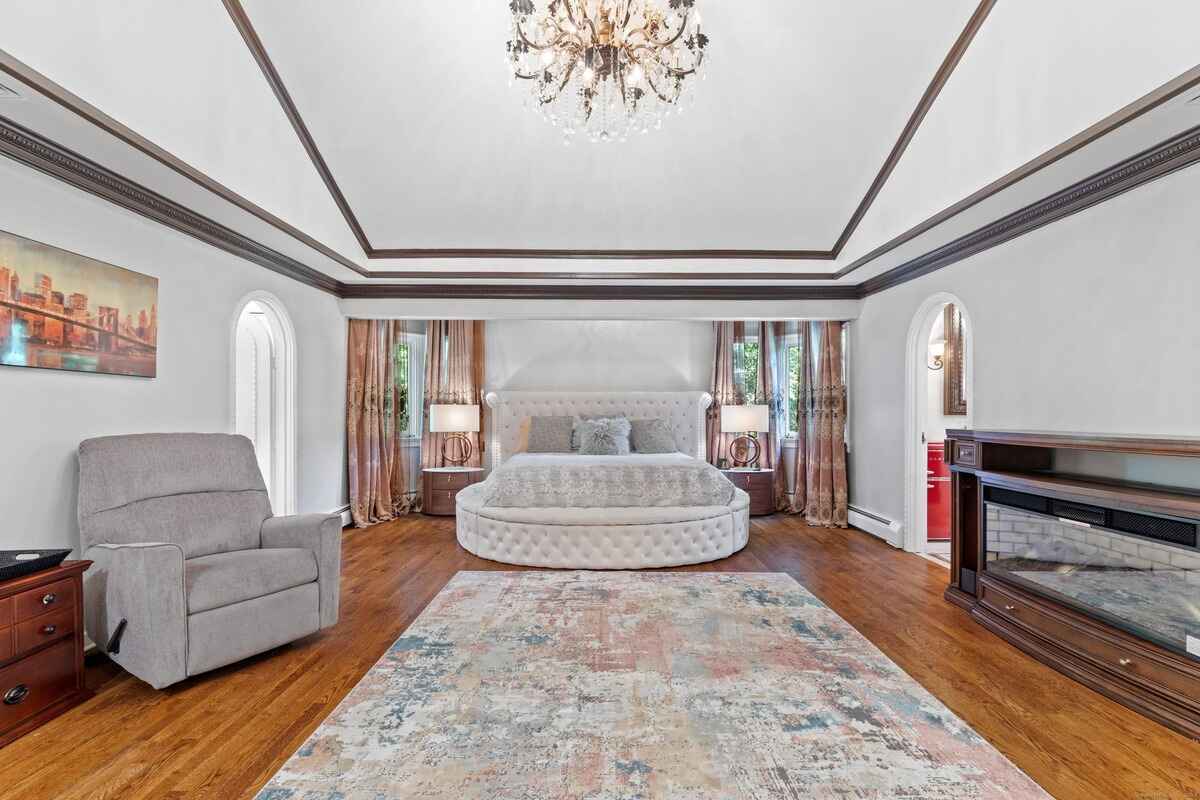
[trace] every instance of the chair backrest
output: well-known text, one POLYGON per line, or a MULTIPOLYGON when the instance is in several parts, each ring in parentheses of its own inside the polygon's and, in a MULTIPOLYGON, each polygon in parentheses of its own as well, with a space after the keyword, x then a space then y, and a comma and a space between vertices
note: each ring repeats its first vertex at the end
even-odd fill
POLYGON ((180 545, 186 558, 260 547, 262 522, 272 514, 267 493, 250 440, 240 435, 181 433, 113 436, 88 439, 79 445, 79 471, 78 515, 82 551, 101 543, 170 542, 180 545))

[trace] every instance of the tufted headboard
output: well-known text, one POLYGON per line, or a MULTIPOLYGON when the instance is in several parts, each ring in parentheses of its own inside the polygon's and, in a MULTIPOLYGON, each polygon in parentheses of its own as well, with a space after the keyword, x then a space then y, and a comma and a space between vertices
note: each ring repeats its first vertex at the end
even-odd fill
POLYGON ((623 415, 630 419, 663 418, 670 424, 679 450, 702 460, 706 458, 706 439, 705 414, 713 398, 706 392, 597 392, 515 391, 488 394, 485 399, 489 407, 493 409, 492 430, 492 468, 497 467, 511 456, 518 445, 521 423, 525 418, 535 416, 565 416, 606 414, 623 415))

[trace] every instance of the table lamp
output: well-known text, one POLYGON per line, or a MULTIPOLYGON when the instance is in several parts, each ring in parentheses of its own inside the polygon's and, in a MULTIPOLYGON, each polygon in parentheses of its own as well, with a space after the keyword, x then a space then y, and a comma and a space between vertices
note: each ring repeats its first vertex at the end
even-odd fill
POLYGON ((441 455, 446 462, 460 466, 469 460, 474 450, 469 437, 464 434, 471 432, 480 432, 480 406, 463 404, 432 404, 430 408, 429 427, 430 432, 448 434, 442 442, 441 455), (457 443, 458 456, 451 455, 452 450, 447 447, 452 441, 457 443))
POLYGON ((756 437, 747 434, 769 431, 769 406, 761 404, 753 405, 723 405, 720 410, 721 432, 741 434, 730 443, 730 457, 735 467, 746 467, 756 465, 761 452, 761 446, 756 437))

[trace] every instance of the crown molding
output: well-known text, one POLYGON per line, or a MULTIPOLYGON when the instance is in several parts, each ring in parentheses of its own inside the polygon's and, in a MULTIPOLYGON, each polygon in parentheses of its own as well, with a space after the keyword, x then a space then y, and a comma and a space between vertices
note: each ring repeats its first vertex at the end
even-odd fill
POLYGON ((858 284, 864 297, 880 292, 934 271, 1079 212, 1168 174, 1200 162, 1200 126, 1197 126, 980 228, 916 258, 858 284))
MULTIPOLYGON (((837 284, 804 282, 792 273, 774 273, 772 279, 789 283, 709 284, 515 283, 345 283, 335 279, 149 189, 5 118, 0 116, 0 154, 141 215, 287 277, 342 298, 481 298, 488 299, 813 300, 856 299, 879 293, 942 268, 1064 218, 1200 161, 1200 126, 1191 129, 939 247, 862 282, 837 284)), ((684 273, 700 280, 749 280, 749 276, 736 273, 684 273)), ((514 275, 527 281, 545 279, 545 273, 484 273, 491 280, 509 280, 514 275)), ((622 280, 627 273, 566 273, 585 279, 622 280)), ((564 273, 550 273, 559 280, 564 273)), ((443 282, 449 275, 438 273, 443 282)))
POLYGON ((861 295, 857 284, 699 285, 678 285, 647 284, 627 285, 603 284, 480 284, 450 283, 432 284, 374 283, 370 284, 341 284, 340 297, 347 299, 470 299, 667 300, 830 300, 859 299, 861 295))
MULTIPOLYGON (((832 247, 828 249, 787 249, 765 250, 728 249, 589 249, 453 248, 377 248, 371 243, 343 193, 240 0, 223 0, 224 5, 309 157, 368 259, 523 259, 648 260, 700 259, 744 260, 833 260, 837 258, 882 189, 938 96, 996 3, 996 0, 981 0, 926 88, 880 169, 832 247)), ((410 272, 371 272, 370 277, 391 278, 417 277, 410 272)), ((663 280, 665 273, 637 273, 637 280, 663 280)), ((841 276, 817 273, 805 280, 825 280, 841 276)), ((487 279, 487 272, 460 273, 472 279, 487 279)), ((604 280, 604 273, 589 273, 586 277, 593 280, 604 280)), ((568 277, 564 274, 551 274, 556 280, 568 277)))
POLYGON ((122 207, 273 271, 332 294, 337 294, 340 285, 337 280, 161 195, 5 118, 0 116, 0 153, 84 191, 94 194, 122 207))

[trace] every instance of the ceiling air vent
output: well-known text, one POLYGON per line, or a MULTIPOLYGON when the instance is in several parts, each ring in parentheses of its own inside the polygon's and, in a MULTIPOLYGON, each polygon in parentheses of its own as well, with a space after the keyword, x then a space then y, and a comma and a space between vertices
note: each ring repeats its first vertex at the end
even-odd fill
POLYGON ((18 92, 3 84, 0 84, 0 100, 20 99, 20 96, 18 92))

